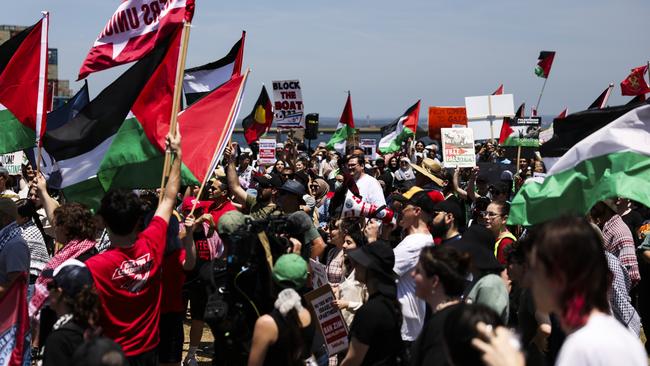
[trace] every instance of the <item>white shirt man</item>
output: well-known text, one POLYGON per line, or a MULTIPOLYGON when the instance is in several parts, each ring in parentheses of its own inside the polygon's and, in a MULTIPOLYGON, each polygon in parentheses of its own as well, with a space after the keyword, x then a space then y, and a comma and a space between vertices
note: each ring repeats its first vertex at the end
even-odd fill
POLYGON ((384 194, 380 183, 373 177, 364 173, 364 163, 363 159, 357 155, 354 155, 348 159, 347 165, 348 169, 354 178, 360 194, 365 202, 378 206, 382 206, 386 204, 384 194))
POLYGON ((398 223, 408 235, 394 248, 395 258, 394 272, 399 276, 397 290, 397 296, 402 308, 403 320, 401 334, 404 341, 411 342, 416 340, 423 326, 426 309, 426 303, 415 296, 415 282, 411 275, 417 264, 421 250, 425 247, 433 245, 433 239, 426 225, 433 212, 434 203, 422 189, 413 188, 397 199, 403 203, 398 223))

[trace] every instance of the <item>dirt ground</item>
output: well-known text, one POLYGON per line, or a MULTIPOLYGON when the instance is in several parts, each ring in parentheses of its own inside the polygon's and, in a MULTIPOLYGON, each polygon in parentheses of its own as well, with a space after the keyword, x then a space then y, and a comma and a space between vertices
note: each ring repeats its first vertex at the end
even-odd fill
MULTIPOLYGON (((214 339, 212 333, 207 325, 204 328, 203 333, 202 340, 198 349, 196 358, 200 366, 210 366, 212 361, 213 347, 213 343, 214 339)), ((187 317, 184 322, 184 335, 183 356, 183 360, 188 352, 189 346, 189 341, 190 321, 187 317)))

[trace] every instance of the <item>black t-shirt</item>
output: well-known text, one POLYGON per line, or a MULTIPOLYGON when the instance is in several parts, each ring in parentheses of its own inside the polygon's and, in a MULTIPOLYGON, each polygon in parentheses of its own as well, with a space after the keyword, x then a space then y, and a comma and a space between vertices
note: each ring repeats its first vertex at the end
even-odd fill
POLYGON ((446 349, 444 338, 444 325, 449 313, 458 305, 451 305, 433 314, 429 321, 425 324, 421 333, 413 346, 412 351, 411 365, 415 366, 426 365, 428 366, 433 365, 444 366, 451 365, 446 349))
POLYGON ((641 243, 638 237, 637 231, 643 223, 644 219, 640 213, 634 210, 630 210, 626 215, 621 216, 622 219, 628 227, 633 235, 636 246, 640 245, 641 243))
POLYGON ((390 299, 381 293, 376 293, 370 296, 366 304, 359 308, 351 325, 350 334, 350 338, 355 338, 360 342, 369 346, 362 365, 395 365, 397 358, 401 355, 402 343, 400 329, 400 319, 394 310, 390 299))
POLYGON ((83 329, 73 321, 70 321, 57 329, 51 332, 48 337, 45 344, 45 349, 43 362, 43 366, 58 365, 68 365, 72 364, 72 359, 76 349, 83 344, 84 340, 83 333, 83 329))

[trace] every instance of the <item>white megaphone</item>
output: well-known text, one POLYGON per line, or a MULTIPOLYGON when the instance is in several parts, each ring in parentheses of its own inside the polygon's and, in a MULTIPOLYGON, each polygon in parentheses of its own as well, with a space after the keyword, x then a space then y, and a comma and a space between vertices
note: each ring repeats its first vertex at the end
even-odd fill
POLYGON ((354 195, 351 191, 347 191, 342 211, 342 217, 363 217, 380 219, 384 223, 391 223, 395 213, 390 209, 384 206, 383 208, 377 206, 366 202, 361 198, 354 195))

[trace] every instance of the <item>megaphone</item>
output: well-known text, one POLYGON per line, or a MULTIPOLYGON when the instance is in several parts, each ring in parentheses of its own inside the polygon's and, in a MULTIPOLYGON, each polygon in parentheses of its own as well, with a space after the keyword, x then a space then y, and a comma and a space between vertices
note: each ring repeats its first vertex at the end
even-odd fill
POLYGON ((342 211, 342 217, 359 217, 376 218, 387 224, 392 222, 394 217, 394 211, 384 206, 379 207, 375 205, 365 202, 362 198, 355 196, 352 192, 347 191, 342 211))

